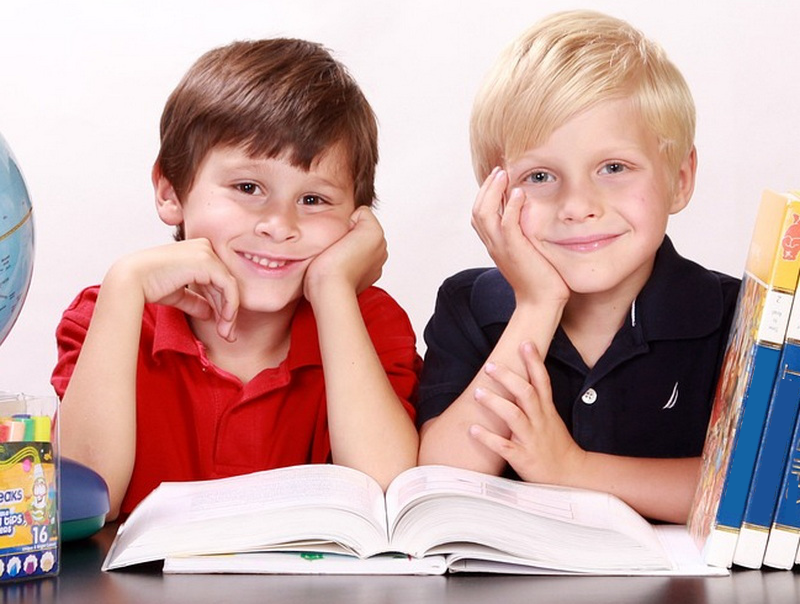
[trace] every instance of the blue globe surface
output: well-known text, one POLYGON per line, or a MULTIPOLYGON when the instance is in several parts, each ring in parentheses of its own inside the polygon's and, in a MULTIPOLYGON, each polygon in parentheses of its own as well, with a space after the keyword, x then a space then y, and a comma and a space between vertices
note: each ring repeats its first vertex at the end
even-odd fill
POLYGON ((0 134, 0 344, 6 338, 21 311, 32 277, 34 250, 34 232, 32 214, 32 206, 26 186, 16 161, 4 138, 0 134))

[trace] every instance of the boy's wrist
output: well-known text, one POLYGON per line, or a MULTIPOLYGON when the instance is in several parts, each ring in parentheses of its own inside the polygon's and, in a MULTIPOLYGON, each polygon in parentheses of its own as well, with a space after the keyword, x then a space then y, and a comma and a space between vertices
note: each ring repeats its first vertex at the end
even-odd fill
POLYGON ((133 263, 129 257, 124 257, 113 264, 106 273, 101 284, 101 290, 107 292, 116 292, 123 293, 127 296, 140 293, 144 302, 144 288, 140 280, 137 276, 133 263))
POLYGON ((330 277, 326 279, 316 279, 312 282, 307 280, 304 291, 304 295, 311 305, 315 307, 319 304, 324 304, 328 306, 334 307, 338 304, 349 299, 356 299, 357 295, 356 288, 343 279, 330 277))
POLYGON ((562 479, 564 485, 579 488, 590 488, 586 481, 589 465, 591 458, 591 453, 584 450, 575 444, 573 449, 571 449, 565 457, 565 462, 564 467, 566 471, 562 479))
POLYGON ((536 321, 539 324, 548 322, 548 319, 552 321, 557 325, 560 321, 567 301, 554 298, 546 300, 531 300, 517 299, 513 316, 529 318, 536 321))

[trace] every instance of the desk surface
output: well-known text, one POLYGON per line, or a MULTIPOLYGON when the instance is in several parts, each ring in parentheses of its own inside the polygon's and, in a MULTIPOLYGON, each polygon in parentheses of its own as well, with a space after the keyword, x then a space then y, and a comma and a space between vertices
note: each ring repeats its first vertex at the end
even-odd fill
POLYGON ((540 577, 465 575, 422 577, 361 576, 351 577, 320 576, 162 575, 159 565, 107 573, 100 571, 101 563, 117 528, 112 524, 90 539, 62 545, 62 573, 54 579, 3 585, 1 602, 105 603, 112 604, 141 603, 282 602, 297 604, 334 604, 338 602, 373 604, 391 603, 404 604, 457 602, 461 604, 495 602, 504 604, 523 603, 549 604, 613 602, 617 604, 663 603, 668 604, 797 603, 800 599, 800 572, 776 571, 736 571, 728 577, 705 578, 591 577, 540 577))

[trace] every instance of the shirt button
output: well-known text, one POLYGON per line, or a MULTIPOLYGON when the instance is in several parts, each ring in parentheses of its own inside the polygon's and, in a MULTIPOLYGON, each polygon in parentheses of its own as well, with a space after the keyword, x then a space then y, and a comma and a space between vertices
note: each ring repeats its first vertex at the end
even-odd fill
POLYGON ((584 403, 588 405, 592 405, 597 399, 597 392, 592 388, 590 388, 582 395, 581 399, 584 403))

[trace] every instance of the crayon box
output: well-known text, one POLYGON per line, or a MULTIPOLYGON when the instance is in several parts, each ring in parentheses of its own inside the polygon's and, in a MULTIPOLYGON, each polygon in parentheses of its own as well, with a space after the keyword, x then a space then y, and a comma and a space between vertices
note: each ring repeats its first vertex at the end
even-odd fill
POLYGON ((59 471, 58 442, 55 418, 58 402, 57 397, 38 397, 0 392, 0 583, 52 576, 58 573, 60 556, 58 478, 59 471))

